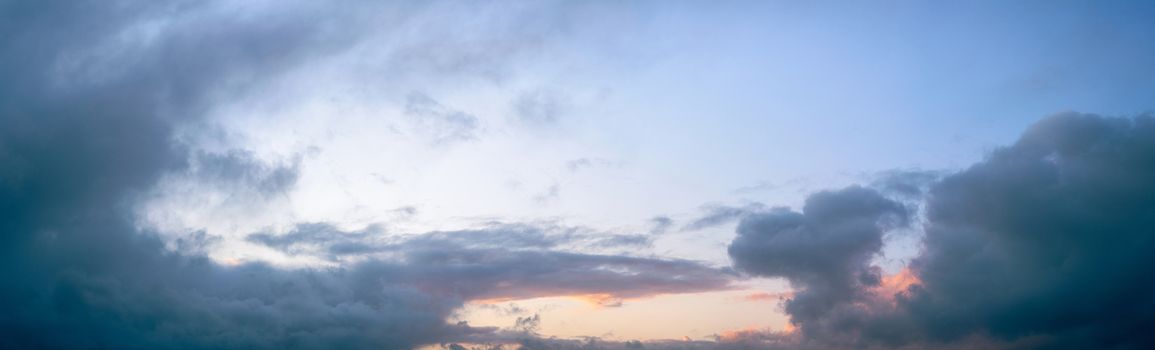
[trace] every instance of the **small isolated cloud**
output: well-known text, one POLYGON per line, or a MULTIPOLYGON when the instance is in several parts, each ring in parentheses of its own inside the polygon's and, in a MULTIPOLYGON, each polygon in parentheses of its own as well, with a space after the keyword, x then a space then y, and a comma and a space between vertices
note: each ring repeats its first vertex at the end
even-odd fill
POLYGON ((518 121, 531 126, 548 126, 556 124, 563 118, 569 107, 569 103, 566 96, 554 90, 548 89, 536 89, 521 93, 512 103, 513 110, 518 121))
POLYGON ((664 216, 659 216, 652 218, 649 222, 651 226, 649 232, 650 235, 661 235, 666 233, 672 228, 674 224, 674 220, 668 217, 664 216))
POLYGON ((533 197, 534 202, 538 204, 546 204, 551 203, 559 199, 560 195, 560 185, 556 184, 550 185, 547 189, 533 197))
POLYGON ((742 207, 713 205, 703 207, 704 214, 694 219, 689 223, 682 227, 680 231, 692 231, 715 227, 731 223, 749 215, 765 210, 765 206, 760 203, 753 203, 742 207))
POLYGON ((624 164, 619 161, 601 158, 578 158, 566 162, 566 170, 572 173, 576 173, 585 169, 603 167, 620 167, 624 164))
POLYGON ((475 139, 475 135, 480 123, 476 117, 461 111, 451 109, 442 105, 435 100, 423 93, 414 91, 407 96, 405 107, 405 113, 413 120, 418 131, 430 137, 435 144, 442 144, 475 139))

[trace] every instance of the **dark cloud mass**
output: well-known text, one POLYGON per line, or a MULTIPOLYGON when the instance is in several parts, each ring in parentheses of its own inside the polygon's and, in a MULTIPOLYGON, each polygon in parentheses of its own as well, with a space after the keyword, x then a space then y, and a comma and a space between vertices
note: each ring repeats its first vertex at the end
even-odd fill
POLYGON ((352 34, 331 25, 338 18, 345 30, 359 25, 356 13, 374 13, 385 9, 320 10, 305 4, 264 9, 258 15, 228 3, 128 1, 7 1, 0 3, 0 121, 0 273, 6 281, 0 291, 0 349, 110 348, 115 349, 311 349, 407 349, 423 344, 464 339, 495 330, 447 324, 445 319, 469 297, 517 296, 494 287, 524 278, 542 295, 578 293, 616 293, 626 298, 656 291, 721 288, 729 282, 713 269, 688 261, 537 252, 510 255, 485 250, 439 251, 431 248, 408 253, 406 262, 369 260, 338 268, 286 270, 258 263, 224 266, 195 253, 194 246, 209 244, 213 239, 197 231, 174 252, 155 234, 138 229, 131 207, 167 174, 183 173, 267 192, 282 191, 297 180, 295 167, 267 167, 243 152, 214 155, 193 152, 173 139, 177 127, 199 123, 214 105, 240 96, 302 61, 335 52, 353 41, 352 34), (593 280, 576 291, 551 279, 566 275, 571 287, 587 276, 593 280), (475 273, 485 277, 481 282, 469 280, 475 273), (524 277, 506 271, 529 271, 524 277), (631 277, 641 271, 646 280, 631 277))
MULTIPOLYGON (((215 3, 120 2, 113 6, 103 2, 15 2, 0 4, 0 100, 0 243, 0 268, 7 281, 0 290, 0 349, 102 348, 135 349, 220 348, 406 348, 453 330, 442 323, 453 304, 408 290, 391 288, 359 267, 330 271, 283 271, 258 264, 224 268, 204 258, 167 252, 158 237, 135 229, 128 210, 134 197, 148 190, 164 174, 187 168, 191 154, 172 140, 174 128, 183 123, 195 123, 222 91, 240 92, 307 56, 322 54, 343 40, 323 30, 323 22, 298 21, 292 11, 275 11, 267 17, 218 15, 215 3), (166 19, 156 38, 127 43, 142 27, 166 19), (124 56, 104 46, 124 45, 124 56)), ((221 158, 207 161, 222 176, 245 171, 245 163, 221 158)), ((294 177, 288 173, 272 176, 268 186, 279 187, 294 177)))
POLYGON ((930 194, 924 254, 913 264, 923 282, 902 302, 925 334, 933 340, 950 341, 974 332, 985 332, 998 339, 1013 340, 1034 337, 1054 348, 1149 348, 1155 345, 1155 337, 1148 330, 1155 321, 1155 282, 1149 276, 1155 265, 1155 216, 1155 121, 1152 117, 1110 118, 1084 114, 1067 113, 1046 118, 1031 127, 1014 145, 994 152, 987 160, 935 184, 930 194))
POLYGON ((825 316, 833 312, 851 312, 855 310, 854 302, 862 301, 866 294, 861 290, 880 285, 880 269, 871 265, 871 258, 882 248, 885 229, 906 224, 910 213, 902 204, 886 198, 872 190, 859 187, 851 187, 843 190, 813 194, 806 202, 801 213, 781 208, 744 217, 737 230, 738 235, 728 248, 736 269, 760 276, 786 277, 797 290, 796 294, 785 303, 785 308, 796 324, 801 324, 807 332, 838 325, 826 324, 825 316))
POLYGON ((1027 130, 1015 144, 994 151, 986 160, 931 184, 927 197, 924 248, 909 268, 917 279, 914 284, 890 296, 864 268, 879 248, 879 214, 902 214, 901 207, 869 190, 855 188, 812 195, 802 213, 777 210, 745 217, 739 227, 739 234, 728 249, 736 267, 750 274, 785 277, 801 290, 785 307, 804 335, 799 348, 960 348, 1141 349, 1155 347, 1155 339, 1148 330, 1155 321, 1155 284, 1149 277, 1155 262, 1155 172, 1155 121, 1152 117, 1114 118, 1085 114, 1066 113, 1043 119, 1027 130))

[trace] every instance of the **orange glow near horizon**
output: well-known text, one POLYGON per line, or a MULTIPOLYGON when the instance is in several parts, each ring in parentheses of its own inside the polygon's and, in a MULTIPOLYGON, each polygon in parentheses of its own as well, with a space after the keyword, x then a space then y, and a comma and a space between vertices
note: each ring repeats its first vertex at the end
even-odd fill
MULTIPOLYGON (((639 340, 714 339, 725 341, 761 333, 791 334, 798 331, 781 308, 781 302, 794 297, 794 291, 781 291, 786 286, 783 280, 768 285, 743 289, 711 292, 660 295, 632 298, 622 298, 609 294, 585 294, 543 297, 526 299, 498 298, 470 301, 450 322, 465 321, 472 326, 510 328, 519 317, 539 315, 541 320, 536 332, 545 337, 571 338, 592 336, 610 340, 639 340)), ((872 289, 879 303, 867 303, 879 306, 894 306, 896 294, 905 293, 910 286, 922 283, 911 268, 904 268, 895 273, 883 276, 881 283, 872 289)))
POLYGON ((783 301, 792 297, 794 294, 791 290, 786 292, 773 293, 761 292, 757 292, 748 294, 743 297, 743 300, 751 302, 774 302, 783 301))
POLYGON ((656 340, 681 339, 685 336, 695 339, 712 339, 722 333, 736 329, 787 329, 788 321, 778 304, 765 302, 752 303, 744 297, 755 293, 749 289, 712 292, 660 295, 642 298, 619 298, 609 295, 577 295, 515 300, 479 300, 468 303, 451 322, 466 321, 472 326, 510 328, 518 318, 538 314, 541 319, 537 332, 543 336, 565 338, 595 336, 610 340, 656 340))

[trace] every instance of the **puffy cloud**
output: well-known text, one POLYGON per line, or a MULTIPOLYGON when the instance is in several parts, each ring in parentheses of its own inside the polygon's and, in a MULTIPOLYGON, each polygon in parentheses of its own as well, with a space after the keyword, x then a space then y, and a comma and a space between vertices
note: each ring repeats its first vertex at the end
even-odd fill
POLYGON ((860 187, 850 187, 843 190, 813 194, 806 202, 801 213, 782 208, 749 215, 742 220, 737 229, 738 235, 727 249, 737 269, 758 276, 787 278, 798 291, 785 302, 785 309, 792 317, 792 322, 801 325, 804 332, 836 326, 826 323, 826 316, 833 312, 853 311, 853 303, 865 300, 868 294, 862 291, 881 284, 880 268, 871 265, 871 259, 882 249, 884 233, 888 228, 906 224, 910 212, 903 204, 886 198, 875 191, 860 187))
MULTIPOLYGON (((869 266, 870 257, 879 251, 881 235, 889 223, 906 216, 903 207, 871 190, 857 188, 814 194, 800 213, 780 209, 744 217, 729 251, 736 268, 756 275, 785 277, 799 289, 785 308, 804 335, 795 346, 814 348, 1149 348, 1155 340, 1144 328, 1155 322, 1155 284, 1146 276, 1155 263, 1150 252, 1155 245, 1155 117, 1113 118, 1087 114, 1065 113, 1043 119, 1029 128, 1015 144, 996 150, 980 163, 926 185, 923 249, 909 266, 895 275, 883 276, 869 266)), ((898 190, 889 192, 909 198, 915 191, 898 190)), ((924 183, 929 177, 918 174, 916 183, 924 183)))
POLYGON ((1147 253, 1155 247, 1155 122, 1152 117, 1112 118, 1066 112, 1037 122, 1012 146, 995 151, 988 159, 937 183, 930 193, 924 253, 912 264, 922 282, 903 303, 931 340, 950 341, 978 331, 1006 341, 1032 337, 1050 337, 1052 347, 1077 347, 1144 348, 1155 344, 1155 337, 1142 329, 1155 322, 1155 282, 1146 276, 1155 263, 1155 256, 1147 253))

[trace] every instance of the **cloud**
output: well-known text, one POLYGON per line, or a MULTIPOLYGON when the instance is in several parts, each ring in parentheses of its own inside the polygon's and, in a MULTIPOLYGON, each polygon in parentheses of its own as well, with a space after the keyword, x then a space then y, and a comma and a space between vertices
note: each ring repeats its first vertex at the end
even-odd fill
POLYGON ((441 348, 450 349, 491 350, 508 349, 531 350, 602 350, 635 349, 678 350, 776 350, 797 349, 798 340, 795 334, 776 332, 765 330, 735 330, 713 336, 711 340, 673 339, 633 340, 609 340, 596 337, 585 337, 577 339, 542 338, 523 332, 500 332, 490 333, 473 339, 478 345, 464 345, 455 343, 445 344, 441 348))
POLYGON ((557 227, 543 227, 521 224, 500 224, 476 230, 438 231, 412 235, 382 237, 372 229, 346 232, 327 224, 302 224, 284 234, 257 233, 249 236, 247 240, 294 254, 330 254, 372 258, 382 275, 399 284, 414 286, 427 293, 471 300, 512 300, 551 296, 584 296, 595 303, 610 305, 605 301, 646 297, 659 294, 696 292, 728 289, 735 276, 726 270, 709 267, 694 261, 573 252, 559 249, 575 244, 597 247, 642 244, 648 235, 591 235, 580 230, 557 227))
MULTIPOLYGON (((796 346, 803 348, 1149 348, 1155 341, 1145 327, 1155 322, 1155 283, 1145 276, 1155 264, 1155 218, 1155 118, 1146 115, 1130 118, 1114 118, 1087 114, 1065 113, 1045 118, 1028 129, 1015 144, 995 150, 986 159, 966 169, 927 183, 928 176, 915 176, 918 183, 926 183, 923 249, 917 258, 899 274, 884 276, 870 265, 870 256, 879 251, 881 233, 897 220, 881 220, 888 216, 903 218, 902 206, 872 190, 857 188, 814 194, 801 213, 779 210, 744 217, 729 252, 738 270, 759 275, 784 277, 801 290, 787 302, 786 310, 804 334, 796 346)), ((909 198, 913 191, 891 192, 909 198)))
POLYGON ((435 144, 442 144, 461 141, 476 139, 476 131, 479 127, 479 121, 477 117, 464 112, 451 109, 442 105, 435 100, 420 92, 411 92, 407 97, 405 109, 405 113, 411 117, 420 131, 429 135, 435 144))
POLYGON ((545 205, 557 201, 560 197, 560 186, 555 183, 549 186, 546 190, 534 196, 533 197, 534 202, 540 205, 545 205))
POLYGON ((664 234, 670 230, 674 224, 674 220, 666 216, 658 216, 650 219, 651 228, 648 232, 652 235, 660 235, 664 234))
POLYGON ((553 90, 547 89, 537 89, 529 91, 523 92, 514 100, 512 104, 517 120, 528 125, 537 126, 547 126, 557 124, 567 111, 569 103, 565 95, 553 90))
POLYGON ((467 329, 444 325, 444 318, 457 304, 452 300, 432 299, 411 288, 393 286, 356 265, 341 269, 284 271, 257 263, 225 268, 201 256, 169 252, 155 234, 137 230, 129 206, 167 174, 185 172, 193 162, 205 176, 260 180, 246 185, 273 192, 294 181, 293 171, 261 168, 239 155, 198 157, 172 139, 176 126, 194 122, 227 92, 238 94, 310 55, 320 55, 348 40, 325 31, 322 21, 302 20, 294 10, 280 10, 259 16, 223 8, 218 2, 175 5, 156 2, 123 2, 113 6, 84 2, 6 2, 0 10, 0 31, 7 34, 0 47, 0 155, 0 271, 10 282, 0 289, 0 328, 6 330, 0 348, 61 348, 407 348, 467 329))
POLYGON ((168 171, 145 193, 134 201, 134 212, 141 224, 172 236, 174 232, 204 229, 182 224, 193 221, 210 222, 223 221, 236 218, 254 218, 287 201, 300 176, 301 156, 296 156, 289 160, 271 161, 260 159, 250 152, 241 150, 230 150, 222 152, 190 151, 186 154, 187 162, 185 167, 168 171))
POLYGON ((610 168, 621 167, 625 164, 621 161, 617 161, 603 158, 586 158, 584 157, 571 160, 566 162, 566 170, 571 173, 576 173, 586 169, 601 167, 602 168, 610 168))
POLYGON ((704 207, 703 209, 706 213, 702 216, 693 220, 681 228, 681 231, 691 231, 704 229, 724 225, 738 220, 746 216, 764 209, 763 205, 759 203, 753 203, 741 207, 714 205, 704 207))
MULTIPOLYGON (((296 165, 272 165, 243 152, 203 153, 177 140, 176 129, 200 123, 215 106, 243 98, 301 63, 341 51, 356 42, 362 13, 378 13, 388 9, 357 7, 318 8, 303 2, 273 6, 219 2, 180 3, 127 1, 111 5, 93 2, 9 1, 0 5, 0 77, 0 191, 0 272, 7 280, 0 289, 1 348, 71 349, 84 348, 400 349, 494 333, 498 330, 444 322, 469 298, 510 298, 571 293, 640 297, 657 293, 727 288, 730 277, 722 271, 692 261, 483 247, 433 236, 407 242, 401 260, 366 259, 339 267, 289 270, 258 263, 223 266, 200 254, 215 239, 201 231, 191 232, 169 249, 158 233, 139 228, 133 208, 168 176, 189 176, 206 183, 270 195, 290 188, 297 179, 296 165)), ((301 242, 332 242, 319 234, 329 228, 305 225, 296 236, 253 238, 273 247, 290 247, 301 242)), ((435 113, 433 117, 469 125, 468 117, 435 113)), ((371 228, 354 234, 373 235, 371 228)))
POLYGON ((653 237, 645 234, 624 234, 603 232, 583 227, 562 226, 550 223, 514 223, 490 222, 475 228, 449 231, 435 231, 413 234, 390 232, 381 223, 358 230, 344 230, 328 223, 298 223, 286 232, 260 232, 249 234, 245 239, 250 242, 263 245, 291 255, 307 255, 332 260, 364 257, 383 256, 415 249, 467 249, 498 248, 510 250, 561 250, 594 251, 617 248, 636 248, 650 245, 653 237))
MULTIPOLYGON (((785 307, 801 330, 796 335, 751 330, 720 335, 716 341, 625 342, 551 339, 444 321, 467 300, 499 300, 575 294, 605 301, 730 288, 733 272, 686 260, 604 254, 594 248, 640 246, 651 239, 642 235, 599 235, 565 229, 510 225, 382 238, 383 227, 344 232, 326 224, 300 224, 287 234, 257 233, 249 240, 290 253, 351 258, 339 267, 287 270, 259 263, 224 266, 200 255, 215 239, 202 231, 189 232, 170 250, 158 234, 140 228, 132 208, 168 177, 181 174, 265 196, 289 189, 298 177, 296 165, 267 163, 243 152, 204 153, 176 140, 176 129, 197 124, 217 106, 247 97, 301 64, 357 46, 364 24, 395 21, 368 20, 363 14, 398 13, 392 20, 421 9, 419 5, 321 7, 305 2, 272 5, 259 3, 122 1, 112 5, 94 2, 6 1, 0 9, 0 181, 0 305, 0 348, 64 349, 69 348, 410 348, 427 343, 502 339, 529 349, 611 348, 953 348, 1151 348, 1155 340, 1147 328, 1155 322, 1155 284, 1149 276, 1155 261, 1155 122, 1152 117, 1116 118, 1070 113, 1049 117, 1033 126, 1018 141, 965 170, 938 178, 907 176, 879 191, 858 187, 814 194, 800 211, 757 207, 716 207, 684 228, 692 231, 740 220, 737 236, 728 249, 737 270, 753 275, 785 277, 798 289, 785 307), (881 247, 881 234, 910 220, 907 207, 886 195, 924 196, 927 214, 922 254, 898 275, 885 275, 870 262, 881 247), (590 251, 562 251, 576 245, 590 251)), ((417 28, 434 30, 432 37, 402 39, 388 55, 393 78, 437 72, 450 80, 474 73, 500 81, 515 54, 541 45, 541 37, 558 28, 545 20, 529 23, 506 21, 497 32, 465 30, 435 20, 417 28)), ((478 127, 477 117, 445 106, 418 93, 406 100, 408 110, 438 140, 471 139, 478 127)), ((528 94, 513 107, 535 123, 555 123, 566 109, 560 96, 528 94)))
POLYGON ((929 338, 947 342, 978 331, 1009 342, 1029 337, 1048 337, 1054 347, 1144 348, 1155 344, 1155 338, 1141 329, 1155 322, 1155 285, 1145 273, 1155 266, 1155 258, 1147 252, 1155 248, 1155 154, 1155 120, 1150 116, 1111 118, 1087 114, 1065 113, 1043 119, 1028 129, 1014 145, 994 151, 989 158, 936 184, 930 192, 924 253, 912 264, 922 282, 903 303, 929 338))
POLYGON ((929 187, 944 175, 943 172, 935 171, 911 170, 895 170, 884 172, 873 182, 871 187, 875 188, 884 193, 895 195, 903 197, 918 198, 927 192, 929 187))
POLYGON ((866 298, 861 291, 881 284, 880 269, 870 263, 883 244, 883 235, 886 230, 907 224, 910 212, 903 204, 886 198, 875 191, 860 187, 850 187, 842 190, 816 193, 808 198, 801 213, 780 208, 747 216, 739 223, 736 237, 727 249, 736 269, 757 276, 786 278, 797 291, 784 303, 793 323, 802 325, 804 331, 823 328, 826 315, 866 298))

